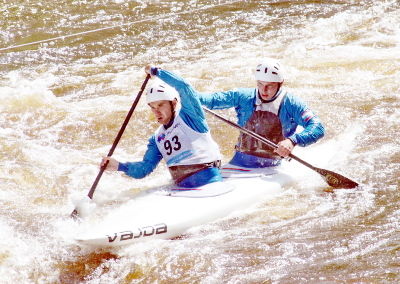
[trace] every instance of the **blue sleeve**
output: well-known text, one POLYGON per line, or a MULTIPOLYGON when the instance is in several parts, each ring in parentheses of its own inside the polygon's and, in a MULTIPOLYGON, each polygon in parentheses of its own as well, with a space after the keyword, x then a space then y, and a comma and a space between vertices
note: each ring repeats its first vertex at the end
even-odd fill
POLYGON ((288 95, 284 102, 284 107, 289 116, 293 119, 295 124, 303 127, 304 129, 299 133, 295 133, 287 137, 297 144, 304 147, 311 144, 316 142, 323 137, 325 133, 325 129, 320 120, 313 112, 300 98, 288 95))
POLYGON ((205 114, 201 106, 197 93, 191 85, 182 78, 175 74, 165 70, 161 69, 157 69, 156 75, 163 81, 176 89, 180 96, 181 102, 181 106, 180 115, 185 123, 190 127, 196 131, 201 133, 205 133, 209 131, 208 126, 206 122, 205 114))
POLYGON ((256 88, 238 88, 232 90, 213 93, 200 93, 199 97, 201 104, 205 106, 210 109, 225 109, 234 107, 237 114, 238 122, 239 126, 244 126, 250 117, 254 110, 255 101, 256 97, 256 88))
POLYGON ((134 162, 120 163, 117 171, 122 171, 129 176, 134 178, 139 179, 143 178, 151 173, 156 167, 161 160, 163 156, 156 145, 155 138, 153 135, 149 140, 147 147, 147 149, 142 161, 138 162, 134 162))

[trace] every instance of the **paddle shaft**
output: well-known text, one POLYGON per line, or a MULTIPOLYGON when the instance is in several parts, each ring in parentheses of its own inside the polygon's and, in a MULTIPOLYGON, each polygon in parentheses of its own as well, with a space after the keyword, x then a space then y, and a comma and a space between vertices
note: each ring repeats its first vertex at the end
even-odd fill
MULTIPOLYGON (((108 153, 107 157, 111 157, 119 142, 122 136, 137 105, 141 96, 144 91, 146 85, 151 76, 148 74, 145 79, 142 85, 140 90, 137 95, 124 121, 111 147, 108 153)), ((109 161, 107 161, 104 166, 101 167, 97 176, 89 191, 87 196, 91 199, 93 198, 93 195, 96 188, 104 172, 107 167, 109 161)), ((78 214, 77 209, 73 209, 75 210, 70 215, 74 217, 78 214)))
MULTIPOLYGON (((291 153, 290 152, 289 157, 299 162, 305 166, 315 171, 321 175, 329 185, 338 188, 353 188, 359 185, 355 182, 337 173, 327 170, 316 167, 310 164, 291 153)), ((274 149, 277 149, 278 147, 275 143, 249 130, 244 128, 233 122, 208 109, 203 107, 204 110, 209 113, 230 125, 238 129, 242 132, 247 134, 252 137, 260 141, 274 149)))
POLYGON ((249 135, 256 139, 261 141, 266 144, 272 148, 274 148, 275 149, 279 147, 276 144, 269 140, 263 137, 256 133, 244 128, 237 124, 227 119, 211 110, 207 108, 203 107, 204 110, 209 113, 223 121, 232 126, 240 130, 240 131, 249 135))
MULTIPOLYGON (((261 141, 266 144, 270 146, 271 148, 276 149, 278 148, 278 145, 254 132, 244 128, 233 122, 208 109, 204 107, 203 108, 204 110, 209 113, 222 120, 232 126, 240 130, 240 131, 249 135, 256 139, 261 141)), ((315 167, 303 160, 291 153, 290 152, 289 157, 314 170, 317 168, 315 167)))

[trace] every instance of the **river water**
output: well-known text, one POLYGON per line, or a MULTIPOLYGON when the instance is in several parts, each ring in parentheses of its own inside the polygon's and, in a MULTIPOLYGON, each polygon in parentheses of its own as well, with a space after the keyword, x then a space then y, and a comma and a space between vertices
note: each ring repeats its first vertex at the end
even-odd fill
MULTIPOLYGON (((398 0, 241 1, 191 0, 157 1, 131 0, 97 1, 75 0, 0 0, 0 39, 0 283, 400 283, 400 195, 399 191, 400 147, 397 137, 400 130, 400 4, 398 0), (279 58, 286 68, 286 86, 308 103, 319 116, 327 129, 326 137, 308 148, 296 147, 294 154, 317 166, 341 173, 360 182, 361 189, 326 192, 327 186, 317 174, 292 161, 293 170, 302 174, 301 180, 287 187, 279 197, 263 201, 248 210, 210 224, 194 228, 187 236, 177 240, 158 241, 112 249, 97 249, 78 246, 72 241, 76 226, 69 216, 76 200, 86 195, 96 176, 101 156, 106 155, 145 77, 143 67, 150 63, 180 74, 201 91, 216 91, 242 87, 255 87, 253 71, 258 59, 268 56, 279 58)), ((134 180, 117 173, 105 173, 94 194, 97 212, 109 212, 128 201, 139 190, 171 182, 163 162, 152 175, 142 180, 134 180)), ((147 139, 157 126, 145 103, 141 100, 113 156, 123 161, 133 161, 141 158, 146 148, 147 139)), ((222 122, 208 116, 213 135, 221 147, 225 162, 229 160, 238 132, 222 122)), ((234 113, 225 110, 224 114, 234 120, 234 113)))

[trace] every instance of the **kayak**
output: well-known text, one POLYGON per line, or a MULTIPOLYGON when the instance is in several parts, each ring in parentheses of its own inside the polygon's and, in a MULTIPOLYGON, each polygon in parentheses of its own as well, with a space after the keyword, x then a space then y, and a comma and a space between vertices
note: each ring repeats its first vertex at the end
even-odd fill
POLYGON ((146 190, 140 193, 134 198, 109 214, 96 224, 83 224, 84 229, 75 239, 79 244, 95 246, 120 246, 155 239, 170 239, 181 236, 191 228, 224 218, 237 211, 246 209, 279 194, 283 191, 283 186, 293 180, 292 176, 286 173, 279 167, 259 169, 238 167, 228 164, 221 168, 223 180, 205 185, 194 189, 182 188, 170 185, 146 190))

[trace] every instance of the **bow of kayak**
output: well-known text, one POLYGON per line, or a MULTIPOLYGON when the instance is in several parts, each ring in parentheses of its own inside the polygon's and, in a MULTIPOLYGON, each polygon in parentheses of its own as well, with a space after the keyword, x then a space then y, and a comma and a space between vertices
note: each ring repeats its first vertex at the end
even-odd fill
POLYGON ((276 196, 283 191, 283 185, 288 183, 292 180, 291 176, 277 169, 258 169, 240 168, 226 164, 222 169, 224 179, 220 182, 216 182, 194 189, 190 189, 168 186, 151 189, 141 192, 138 196, 107 215, 101 222, 83 226, 85 230, 77 235, 76 240, 79 244, 99 246, 119 246, 154 239, 169 239, 180 236, 193 227, 208 223, 230 215, 234 212, 246 209, 268 199, 276 196))

